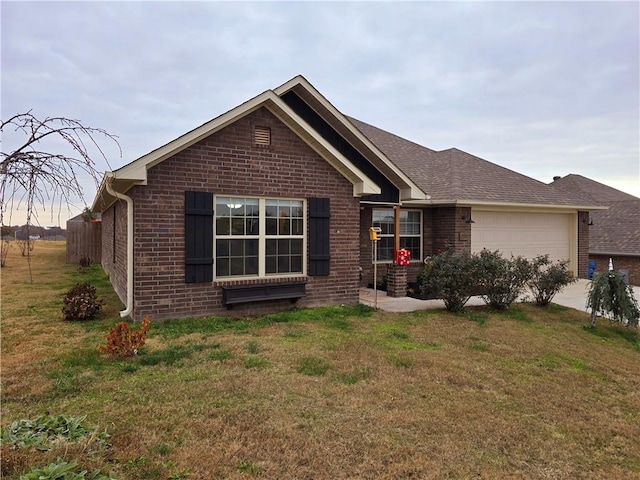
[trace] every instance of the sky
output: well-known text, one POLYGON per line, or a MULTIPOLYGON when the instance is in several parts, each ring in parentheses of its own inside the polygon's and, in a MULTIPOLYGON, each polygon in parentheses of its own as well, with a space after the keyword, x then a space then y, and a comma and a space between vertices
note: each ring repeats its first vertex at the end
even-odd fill
MULTIPOLYGON (((93 151, 98 171, 115 170, 266 90, 273 89, 300 73, 343 113, 438 151, 454 147, 549 184, 556 175, 579 174, 640 197, 640 4, 636 2, 108 2, 16 2, 0 1, 1 33, 1 119, 31 110, 36 117, 59 116, 80 120, 86 126, 101 128, 118 137, 122 155, 111 141, 100 141, 109 163, 93 151)), ((40 225, 61 225, 85 206, 79 199, 72 208, 58 209, 47 203, 37 216, 40 225)), ((1 150, 6 153, 20 140, 15 133, 4 131, 1 150)), ((86 202, 91 205, 97 187, 83 176, 86 202)), ((11 223, 20 223, 21 212, 14 212, 11 223)))

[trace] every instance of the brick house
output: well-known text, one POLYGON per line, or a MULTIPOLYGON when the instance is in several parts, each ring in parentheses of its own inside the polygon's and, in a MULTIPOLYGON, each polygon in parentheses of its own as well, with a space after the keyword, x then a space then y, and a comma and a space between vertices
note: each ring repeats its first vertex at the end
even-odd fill
POLYGON ((381 227, 378 257, 381 275, 392 277, 389 294, 404 295, 406 283, 417 276, 426 257, 442 249, 477 250, 485 247, 528 256, 549 252, 553 258, 567 258, 578 275, 586 277, 589 236, 588 211, 597 208, 583 199, 455 149, 436 152, 342 114, 300 75, 277 88, 265 92, 138 159, 105 175, 92 208, 102 214, 102 263, 116 291, 127 307, 120 314, 138 319, 148 315, 154 320, 218 314, 252 315, 285 308, 358 303, 359 286, 371 281, 372 247, 368 231, 370 226, 381 227), (391 262, 397 245, 411 250, 411 263, 407 268, 391 262))
POLYGON ((598 210, 591 212, 590 224, 589 260, 594 263, 595 272, 602 272, 608 269, 609 259, 612 259, 615 269, 628 273, 629 284, 640 286, 640 198, 623 192, 580 175, 571 174, 564 177, 555 177, 552 186, 583 196, 587 202, 600 204, 610 207, 606 210, 598 210))

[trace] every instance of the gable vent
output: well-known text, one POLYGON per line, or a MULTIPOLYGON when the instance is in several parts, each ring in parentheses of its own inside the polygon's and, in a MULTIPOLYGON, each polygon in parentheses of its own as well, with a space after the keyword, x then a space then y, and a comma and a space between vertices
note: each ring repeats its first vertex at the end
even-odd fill
POLYGON ((254 130, 254 141, 255 145, 260 146, 271 146, 271 131, 269 127, 256 126, 254 130))

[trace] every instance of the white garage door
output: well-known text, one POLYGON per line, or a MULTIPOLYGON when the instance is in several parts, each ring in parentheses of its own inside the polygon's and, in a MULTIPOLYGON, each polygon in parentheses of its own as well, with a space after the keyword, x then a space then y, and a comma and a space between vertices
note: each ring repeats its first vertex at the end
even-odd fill
POLYGON ((475 223, 472 224, 471 243, 472 251, 477 252, 485 248, 492 250, 499 250, 507 257, 512 254, 516 256, 520 255, 530 259, 540 254, 550 254, 550 260, 571 259, 572 225, 573 215, 567 214, 559 214, 512 212, 494 212, 473 210, 472 217, 475 223))

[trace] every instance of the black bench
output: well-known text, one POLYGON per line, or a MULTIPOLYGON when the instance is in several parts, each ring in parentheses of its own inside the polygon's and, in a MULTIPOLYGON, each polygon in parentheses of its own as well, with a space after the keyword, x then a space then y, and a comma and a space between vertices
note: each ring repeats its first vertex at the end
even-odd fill
POLYGON ((293 303, 305 295, 305 282, 289 282, 287 283, 259 284, 245 285, 223 286, 223 302, 229 309, 236 304, 270 300, 274 300, 289 299, 293 303))

